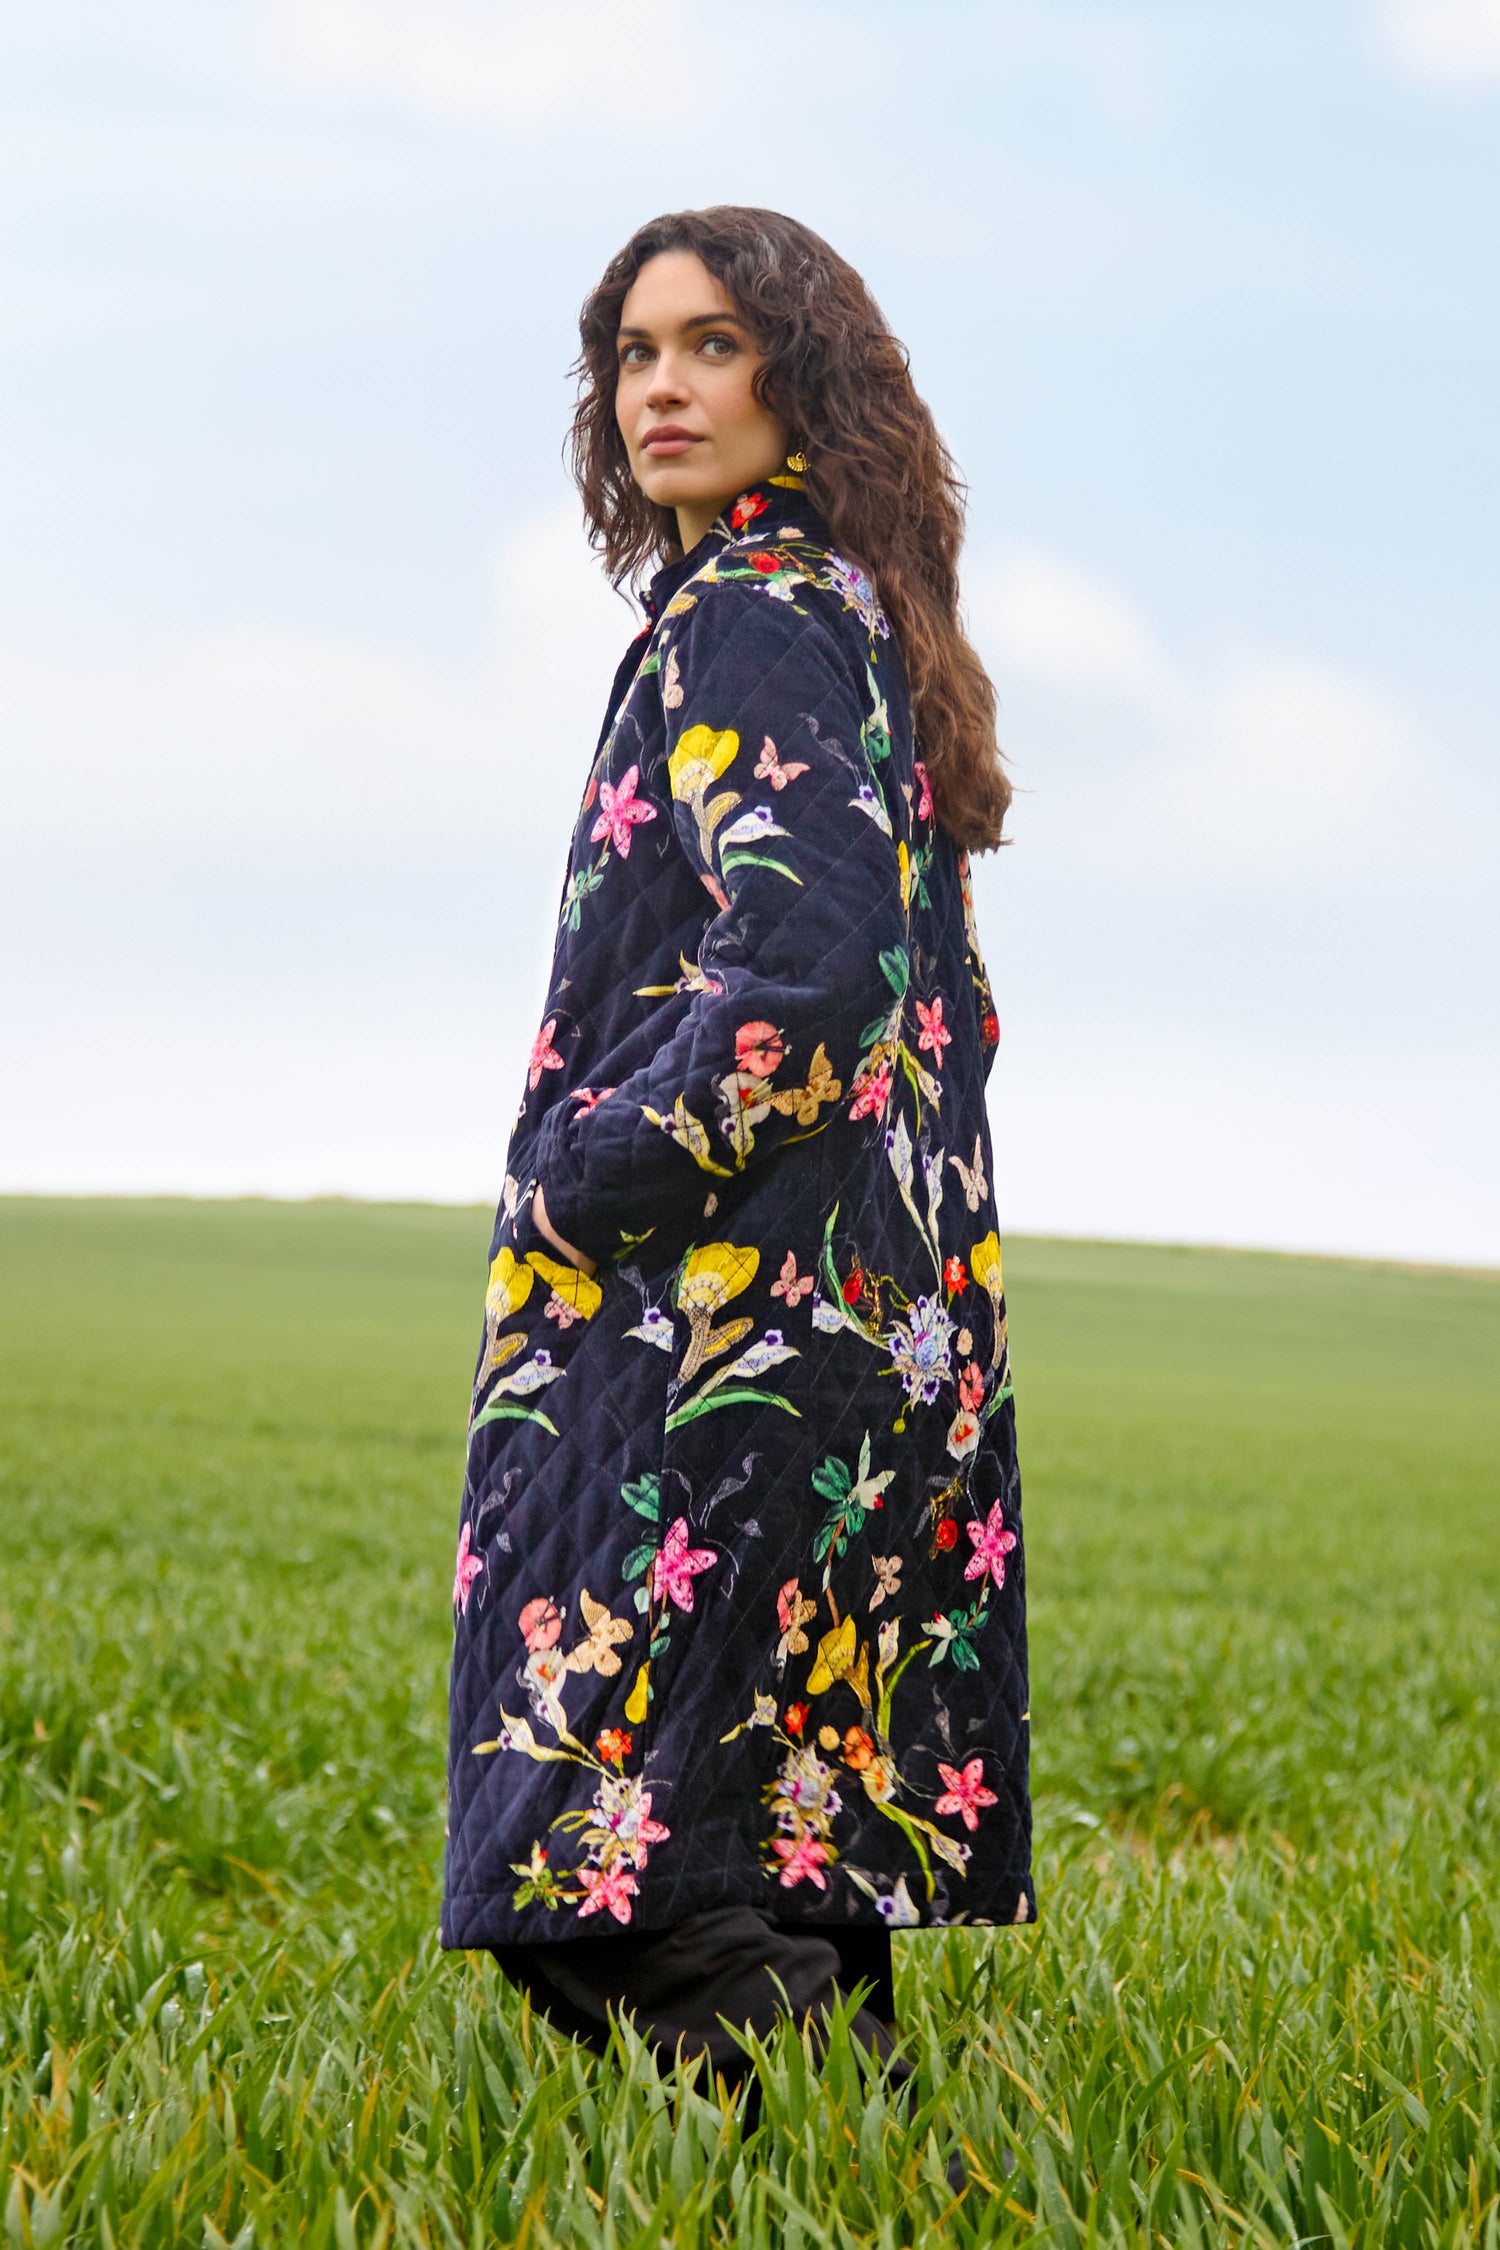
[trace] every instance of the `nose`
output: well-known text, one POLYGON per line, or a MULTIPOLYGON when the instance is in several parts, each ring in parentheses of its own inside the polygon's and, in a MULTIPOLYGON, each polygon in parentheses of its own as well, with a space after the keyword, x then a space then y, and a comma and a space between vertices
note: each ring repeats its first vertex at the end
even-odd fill
POLYGON ((653 365, 646 395, 646 405, 652 410, 658 412, 669 406, 680 403, 687 397, 687 388, 680 356, 669 347, 661 351, 653 365))

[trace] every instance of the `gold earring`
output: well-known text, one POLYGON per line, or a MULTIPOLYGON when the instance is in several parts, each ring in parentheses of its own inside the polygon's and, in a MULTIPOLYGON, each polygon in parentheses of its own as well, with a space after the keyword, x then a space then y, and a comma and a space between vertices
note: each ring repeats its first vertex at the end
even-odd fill
POLYGON ((786 458, 786 469, 795 474, 805 473, 809 466, 809 462, 804 452, 799 449, 789 454, 786 458))

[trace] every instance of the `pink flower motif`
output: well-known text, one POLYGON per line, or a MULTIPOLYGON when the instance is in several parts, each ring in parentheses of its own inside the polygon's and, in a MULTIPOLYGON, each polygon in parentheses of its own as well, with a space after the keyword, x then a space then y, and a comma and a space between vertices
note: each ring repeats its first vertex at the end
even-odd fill
POLYGON ((616 1089, 612 1086, 596 1090, 590 1087, 585 1086, 573 1089, 569 1098, 579 1105, 580 1110, 591 1110, 611 1095, 616 1089))
POLYGON ((977 1366, 971 1363, 963 1369, 959 1379, 959 1393, 965 1408, 976 1414, 983 1401, 984 1389, 983 1375, 977 1366))
POLYGON ((578 1879, 589 1896, 579 1908, 580 1920, 607 1908, 617 1922, 628 1925, 632 1916, 631 1898, 639 1893, 634 1875, 627 1866, 616 1866, 600 1869, 586 1867, 580 1870, 578 1879))
POLYGON ((884 1062, 871 1074, 857 1082, 849 1114, 852 1121, 869 1115, 883 1116, 889 1099, 892 1075, 890 1062, 884 1062))
POLYGON ((545 1308, 545 1318, 556 1321, 561 1329, 565 1330, 584 1316, 579 1310, 554 1289, 545 1308))
POLYGON ((561 1615, 551 1599, 540 1597, 527 1602, 520 1613, 518 1623, 525 1645, 529 1651, 537 1652, 552 1648, 560 1637, 562 1626, 561 1615))
POLYGON ((608 836, 622 858, 629 858, 633 825, 654 820, 657 816, 655 807, 636 799, 635 792, 639 779, 639 765, 631 765, 617 785, 602 781, 599 791, 600 812, 590 832, 591 841, 599 841, 608 836))
POLYGON ((965 1580, 983 1579, 988 1572, 998 1589, 1004 1587, 1006 1571, 1005 1557, 1018 1545, 1016 1533, 1004 1528, 1002 1505, 998 1499, 991 1508, 986 1521, 970 1520, 965 1527, 975 1550, 964 1571, 965 1580))
POLYGON ((943 1000, 939 995, 929 1006, 918 1000, 916 1010, 921 1027, 918 1043, 919 1049, 932 1052, 938 1068, 942 1068, 942 1050, 952 1042, 952 1035, 943 1022, 943 1000))
POLYGON ((718 1558, 715 1550, 688 1548, 688 1525, 685 1517, 679 1517, 669 1528, 662 1547, 654 1557, 652 1590, 653 1598, 659 1601, 666 1595, 683 1612, 692 1612, 694 1605, 692 1578, 714 1564, 718 1558))
POLYGON ((529 1061, 528 1085, 533 1091, 539 1084, 543 1070, 564 1068, 564 1059, 551 1043, 557 1027, 557 1017, 549 1017, 538 1032, 532 1044, 529 1061))
POLYGON ((768 1022, 757 1020, 741 1025, 736 1033, 735 1045, 737 1069, 755 1078, 763 1078, 773 1074, 784 1058, 784 1044, 776 1027, 768 1022))
POLYGON ((454 1606, 466 1614, 472 1584, 484 1567, 482 1558, 471 1551, 471 1524, 466 1520, 463 1525, 457 1551, 453 1595, 454 1606))
POLYGON ((938 1770, 947 1792, 936 1800, 934 1810, 940 1815, 960 1814, 966 1828, 972 1832, 978 1827, 978 1809, 997 1804, 997 1794, 983 1785, 983 1760, 975 1756, 960 1770, 939 1762, 938 1770))
POLYGON ((827 1890, 827 1882, 822 1870, 829 1862, 828 1847, 814 1836, 804 1835, 799 1839, 773 1838, 772 1850, 783 1862, 779 1875, 781 1887, 791 1887, 803 1880, 810 1880, 819 1890, 827 1890))
POLYGON ((631 1855, 636 1868, 646 1867, 649 1846, 669 1840, 671 1832, 668 1827, 649 1818, 653 1793, 646 1791, 641 1793, 632 1819, 623 1814, 611 1820, 610 1824, 615 1833, 621 1836, 631 1855))
POLYGON ((927 820, 932 816, 934 802, 927 769, 923 761, 915 761, 914 766, 914 773, 920 784, 920 796, 916 811, 916 819, 927 820))
POLYGON ((816 1285, 814 1276, 798 1277, 795 1251, 788 1250, 777 1282, 772 1285, 771 1295, 784 1298, 789 1309, 795 1309, 803 1296, 811 1293, 816 1285))

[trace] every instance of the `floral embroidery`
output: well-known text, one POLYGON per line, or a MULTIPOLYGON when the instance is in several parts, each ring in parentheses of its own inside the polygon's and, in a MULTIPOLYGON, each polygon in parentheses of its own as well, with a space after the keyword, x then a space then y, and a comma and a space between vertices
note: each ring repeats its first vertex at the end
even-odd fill
POLYGON ((484 1567, 483 1558, 471 1552, 472 1528, 467 1520, 463 1523, 456 1559, 453 1598, 454 1606, 466 1614, 474 1580, 480 1575, 484 1567))
POLYGON ((584 1930, 658 1923, 661 1902, 706 1870, 698 1804, 680 1763, 683 1682, 724 1695, 724 1787, 747 1792, 767 1899, 890 1924, 1031 1917, 1024 1876, 1024 1722, 1019 1702, 1019 1531, 1004 1294, 986 1151, 982 1076, 999 1034, 974 928, 969 868, 940 825, 928 768, 914 754, 904 674, 873 584, 784 493, 749 491, 718 520, 708 558, 662 582, 586 786, 574 834, 545 1016, 533 1042, 489 1274, 452 1600, 466 1661, 455 1669, 455 1818, 498 1821, 514 1860, 504 1915, 449 1902, 473 1942, 534 1934, 562 1909, 584 1930), (539 1179, 600 1261, 594 1277, 527 1245, 527 1206, 539 1179), (479 1794, 464 1775, 491 1757, 531 1763, 525 1786, 479 1794), (811 618, 848 664, 799 663, 796 636, 811 618), (499 1716, 473 1725, 476 1676, 499 1716), (720 655, 743 626, 743 658, 720 655))
POLYGON ((607 781, 601 782, 599 790, 600 813, 590 832, 591 840, 598 841, 607 836, 622 858, 629 858, 633 825, 655 820, 657 816, 655 807, 636 799, 634 792, 639 781, 639 767, 632 764, 616 786, 607 781))
POLYGON ((536 1035, 530 1053, 528 1071, 528 1086, 532 1091, 539 1085, 544 1070, 559 1070, 565 1067, 564 1058, 551 1043, 557 1028, 557 1017, 549 1017, 536 1035))
POLYGON ((939 1761, 938 1770, 947 1790, 935 1800, 934 1810, 940 1815, 960 1814, 967 1830, 977 1830, 979 1809, 998 1803, 997 1794, 983 1785, 983 1760, 975 1756, 960 1771, 939 1761))
POLYGON ((973 1520, 965 1526, 975 1552, 963 1571, 966 1579, 982 1578, 987 1573, 992 1577, 997 1588, 1004 1587, 1007 1555, 1018 1545, 1015 1533, 1004 1527, 1002 1504, 996 1501, 983 1521, 973 1520))

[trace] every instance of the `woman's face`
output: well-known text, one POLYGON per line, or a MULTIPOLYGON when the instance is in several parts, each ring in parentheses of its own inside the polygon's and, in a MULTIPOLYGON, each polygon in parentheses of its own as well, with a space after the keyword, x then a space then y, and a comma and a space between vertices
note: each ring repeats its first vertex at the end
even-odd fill
POLYGON ((788 446, 787 426, 752 392, 752 379, 762 360, 751 330, 722 285, 693 252, 675 251, 658 255, 641 268, 622 306, 619 330, 616 415, 636 482, 651 501, 676 511, 684 550, 693 546, 736 494, 782 469, 788 446))

